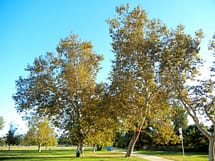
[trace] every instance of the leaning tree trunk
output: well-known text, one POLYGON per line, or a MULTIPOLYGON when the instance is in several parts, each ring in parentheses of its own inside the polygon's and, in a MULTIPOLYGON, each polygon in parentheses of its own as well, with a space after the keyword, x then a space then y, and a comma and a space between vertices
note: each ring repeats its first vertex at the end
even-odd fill
POLYGON ((214 136, 213 136, 209 138, 209 161, 215 161, 215 140, 214 136))
MULTIPOLYGON (((141 124, 140 123, 139 127, 134 133, 132 137, 128 146, 128 147, 125 157, 131 157, 136 143, 139 138, 140 134, 145 122, 146 117, 143 117, 141 124)), ((147 111, 150 109, 146 108, 146 114, 147 112, 147 111)))
POLYGON ((140 135, 141 129, 140 129, 136 131, 133 135, 129 143, 127 151, 125 157, 131 157, 136 143, 140 135))

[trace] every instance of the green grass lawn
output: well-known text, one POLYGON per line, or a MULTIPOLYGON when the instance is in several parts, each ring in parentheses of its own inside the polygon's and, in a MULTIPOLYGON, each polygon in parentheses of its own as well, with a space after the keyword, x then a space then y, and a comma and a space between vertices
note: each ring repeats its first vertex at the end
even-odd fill
MULTIPOLYGON (((47 148, 50 150, 45 150, 43 149, 41 153, 37 153, 37 147, 11 147, 11 151, 7 151, 7 147, 0 147, 0 160, 11 161, 148 161, 143 159, 132 157, 134 158, 124 158, 125 153, 124 155, 121 151, 107 151, 105 150, 94 153, 93 154, 92 149, 88 148, 85 148, 84 156, 77 158, 75 152, 75 147, 55 147, 47 148)), ((153 151, 140 151, 137 153, 141 153, 145 154, 158 156, 176 161, 207 161, 208 159, 208 155, 204 153, 185 153, 185 157, 184 160, 181 152, 175 152, 153 151)))
POLYGON ((137 158, 124 158, 124 154, 120 152, 102 150, 104 151, 94 153, 88 149, 85 150, 84 156, 77 158, 75 154, 75 150, 71 148, 53 148, 50 150, 44 150, 40 153, 37 152, 36 147, 35 148, 29 147, 30 148, 22 147, 12 147, 12 151, 4 150, 0 150, 0 160, 11 161, 73 161, 71 160, 80 161, 148 161, 143 159, 137 158))
POLYGON ((168 159, 170 159, 176 161, 208 161, 208 154, 204 153, 199 153, 195 152, 197 153, 192 152, 191 154, 191 152, 187 153, 185 151, 185 157, 183 158, 182 152, 174 152, 158 151, 143 151, 139 152, 139 153, 151 155, 158 156, 168 159))

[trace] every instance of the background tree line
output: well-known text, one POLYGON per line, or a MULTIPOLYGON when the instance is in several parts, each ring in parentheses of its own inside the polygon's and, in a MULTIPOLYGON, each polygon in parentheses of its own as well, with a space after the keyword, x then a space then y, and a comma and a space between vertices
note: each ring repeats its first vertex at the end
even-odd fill
MULTIPOLYGON (((209 141, 209 160, 214 161, 215 138, 214 131, 214 103, 215 99, 214 90, 214 79, 209 79, 203 80, 200 76, 200 67, 204 65, 199 53, 203 34, 202 30, 196 31, 193 37, 185 33, 185 26, 179 25, 174 29, 170 29, 158 19, 149 20, 146 13, 139 5, 131 11, 128 4, 116 7, 116 16, 107 20, 109 27, 109 33, 112 40, 112 49, 115 59, 112 64, 112 69, 108 83, 97 83, 96 79, 103 56, 95 53, 91 42, 87 41, 83 41, 76 35, 72 34, 66 38, 61 40, 56 49, 56 53, 49 52, 45 55, 35 58, 34 62, 25 69, 29 74, 27 78, 20 77, 16 82, 17 92, 13 95, 16 105, 17 111, 25 113, 26 118, 31 119, 35 117, 42 118, 46 118, 58 128, 64 131, 64 135, 77 145, 77 149, 82 152, 84 144, 90 144, 94 145, 99 144, 108 145, 113 144, 117 132, 130 134, 126 157, 130 157, 141 134, 150 130, 153 134, 153 140, 158 144, 178 144, 180 141, 176 131, 181 121, 183 122, 186 113, 192 118, 196 126, 209 141), (205 127, 202 121, 202 117, 213 126, 210 130, 205 127), (179 119, 173 119, 179 117, 179 119)), ((214 36, 209 45, 209 49, 213 51, 215 50, 214 36)), ((211 78, 214 76, 215 66, 211 67, 211 78)))
MULTIPOLYGON (((42 121, 41 120, 33 125, 29 125, 29 131, 25 134, 19 134, 15 132, 19 129, 12 123, 8 132, 5 136, 0 138, 0 146, 8 146, 9 151, 11 146, 38 146, 38 151, 41 152, 42 145, 47 150, 49 146, 72 146, 76 144, 75 140, 73 140, 66 135, 62 134, 58 136, 57 134, 53 132, 54 128, 51 128, 47 123, 46 119, 42 121)), ((202 152, 207 152, 208 146, 208 140, 198 129, 195 125, 190 125, 185 127, 184 127, 183 131, 185 152, 195 152, 197 151, 202 152)), ((149 128, 141 132, 140 136, 135 146, 136 150, 146 149, 153 150, 160 150, 169 151, 167 150, 176 151, 181 151, 181 144, 173 144, 169 143, 165 144, 157 142, 156 136, 150 128, 149 128)), ((121 148, 127 148, 127 147, 132 136, 134 131, 129 131, 125 133, 119 132, 115 133, 115 138, 113 142, 113 146, 121 148)), ((93 150, 101 150, 100 147, 105 144, 100 144, 93 150)), ((93 141, 92 143, 87 143, 93 147, 93 141)), ((209 129, 212 130, 212 127, 209 129)))
POLYGON ((41 152, 41 148, 43 145, 47 149, 48 146, 53 146, 57 145, 57 139, 56 134, 53 127, 51 127, 47 119, 46 118, 44 119, 34 118, 29 124, 29 128, 26 134, 21 134, 17 133, 18 127, 14 123, 10 123, 10 127, 7 134, 4 137, 0 138, 0 145, 3 146, 7 146, 8 148, 8 150, 10 150, 12 145, 18 146, 22 145, 27 146, 31 146, 35 145, 38 146, 38 152, 41 152))

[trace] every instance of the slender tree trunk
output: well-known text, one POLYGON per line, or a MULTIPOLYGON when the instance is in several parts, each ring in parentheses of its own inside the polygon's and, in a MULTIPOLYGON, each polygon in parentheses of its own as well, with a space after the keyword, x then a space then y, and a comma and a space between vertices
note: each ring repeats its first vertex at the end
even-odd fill
POLYGON ((209 161, 215 161, 215 140, 214 136, 213 136, 209 138, 209 161))
POLYGON ((38 144, 38 152, 41 152, 41 144, 38 144))
POLYGON ((141 129, 140 129, 134 133, 129 143, 127 151, 125 157, 131 157, 136 143, 140 135, 141 129))
POLYGON ((96 144, 93 144, 93 153, 97 152, 96 151, 96 144))
POLYGON ((83 141, 80 141, 78 145, 77 146, 77 151, 79 151, 82 156, 83 154, 83 141))
POLYGON ((84 151, 83 150, 83 141, 81 141, 80 146, 80 152, 82 155, 84 151))

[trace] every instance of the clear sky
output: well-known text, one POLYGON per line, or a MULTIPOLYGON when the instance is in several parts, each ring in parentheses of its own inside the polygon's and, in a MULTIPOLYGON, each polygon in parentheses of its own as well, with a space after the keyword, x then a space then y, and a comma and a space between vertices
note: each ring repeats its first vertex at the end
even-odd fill
MULTIPOLYGON (((34 58, 47 52, 55 52, 55 49, 59 41, 69 35, 71 32, 79 35, 82 40, 89 40, 93 43, 95 53, 103 54, 105 59, 102 64, 103 69, 100 71, 98 80, 101 81, 106 79, 111 68, 110 60, 113 59, 110 43, 111 42, 108 31, 108 24, 104 21, 108 18, 112 18, 115 14, 115 7, 121 4, 129 3, 132 8, 140 4, 142 8, 147 11, 149 18, 159 18, 169 27, 174 28, 177 24, 182 24, 186 26, 186 32, 192 34, 197 30, 202 28, 206 36, 205 45, 207 41, 215 32, 215 0, 126 0, 42 0, 0 0, 0 56, 1 60, 0 67, 0 116, 3 116, 6 122, 4 130, 0 131, 0 134, 5 134, 8 130, 8 123, 13 122, 19 124, 18 129, 25 129, 20 117, 16 112, 14 102, 12 99, 12 95, 16 92, 15 87, 15 80, 17 80, 19 76, 25 76, 24 68, 29 64, 32 64, 34 58)), ((201 54, 204 55, 206 51, 206 45, 204 46, 201 54)))

